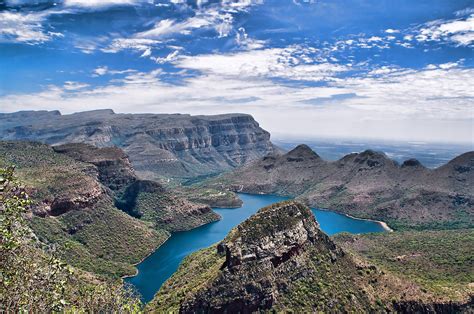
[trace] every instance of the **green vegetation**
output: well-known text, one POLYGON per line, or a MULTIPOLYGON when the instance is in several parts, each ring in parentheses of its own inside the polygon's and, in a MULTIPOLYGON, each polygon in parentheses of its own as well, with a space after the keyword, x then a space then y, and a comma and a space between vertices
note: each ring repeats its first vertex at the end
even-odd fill
POLYGON ((95 208, 69 212, 56 218, 50 217, 43 218, 39 217, 32 217, 29 224, 41 240, 48 243, 53 243, 61 247, 61 257, 70 264, 85 270, 104 275, 115 277, 135 274, 135 269, 133 264, 137 263, 165 241, 170 234, 163 230, 156 231, 145 226, 139 221, 130 217, 124 213, 103 204, 98 204, 95 208))
POLYGON ((95 177, 97 170, 93 165, 81 162, 56 152, 50 147, 43 144, 27 142, 0 142, 0 168, 13 164, 17 167, 17 175, 31 195, 30 215, 27 221, 38 238, 45 243, 57 246, 58 255, 69 264, 90 272, 115 278, 136 273, 134 265, 151 253, 169 237, 169 232, 162 230, 154 230, 151 224, 133 218, 115 207, 111 198, 95 177), (48 212, 57 199, 65 203, 65 210, 52 217, 48 212))
POLYGON ((44 144, 29 142, 0 142, 0 167, 5 167, 13 165, 16 167, 16 174, 26 186, 35 187, 35 192, 32 199, 40 200, 49 199, 55 195, 60 195, 83 189, 84 186, 90 185, 92 179, 86 174, 94 169, 92 165, 76 161, 64 155, 55 153, 53 149, 44 144))
POLYGON ((287 229, 291 226, 295 226, 303 220, 301 219, 314 219, 314 216, 309 208, 299 203, 289 200, 270 205, 261 209, 254 215, 240 224, 242 229, 246 230, 245 234, 234 233, 230 233, 226 240, 232 240, 232 237, 243 236, 244 241, 247 240, 256 239, 287 229), (280 215, 275 213, 279 211, 285 211, 289 210, 296 215, 280 215))
POLYGON ((407 219, 398 220, 388 219, 383 220, 393 229, 399 231, 405 231, 440 230, 444 230, 467 229, 474 228, 474 216, 465 209, 459 208, 449 220, 439 220, 418 222, 414 222, 407 219))
POLYGON ((184 196, 191 201, 206 204, 212 207, 229 208, 238 208, 242 206, 242 202, 239 198, 234 192, 226 190, 219 190, 211 188, 198 184, 190 186, 182 186, 174 190, 179 195, 184 196))
POLYGON ((119 312, 136 313, 141 310, 141 302, 135 298, 129 290, 123 288, 120 282, 101 281, 89 274, 74 269, 57 258, 54 251, 37 240, 34 234, 28 226, 24 217, 30 202, 24 189, 20 187, 13 175, 13 168, 0 168, 0 312, 26 312, 38 313, 61 312, 119 312))
POLYGON ((217 254, 216 246, 213 246, 206 249, 200 250, 186 257, 180 265, 176 273, 169 279, 165 282, 163 286, 152 301, 147 305, 146 309, 151 312, 168 313, 172 312, 176 314, 179 310, 180 304, 184 301, 186 296, 195 293, 201 289, 205 289, 206 285, 213 280, 219 275, 221 267, 225 260, 225 256, 217 254))
POLYGON ((401 277, 417 283, 426 290, 441 298, 456 300, 462 299, 474 292, 472 285, 474 281, 474 229, 459 230, 398 232, 380 234, 352 235, 345 234, 336 236, 335 241, 346 249, 391 272, 401 277))
POLYGON ((204 205, 193 204, 183 199, 180 199, 168 193, 152 193, 142 192, 137 197, 135 210, 142 214, 141 219, 153 224, 154 228, 167 230, 172 232, 177 231, 189 230, 197 227, 220 219, 221 217, 204 205))

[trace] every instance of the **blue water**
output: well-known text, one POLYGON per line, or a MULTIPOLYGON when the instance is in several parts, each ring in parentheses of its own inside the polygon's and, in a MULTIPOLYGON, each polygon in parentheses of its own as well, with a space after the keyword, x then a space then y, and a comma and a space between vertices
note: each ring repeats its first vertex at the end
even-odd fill
MULTIPOLYGON (((288 199, 289 198, 271 195, 261 195, 239 194, 243 202, 243 207, 236 209, 227 209, 223 208, 213 209, 223 217, 220 221, 214 222, 189 231, 175 233, 155 252, 138 265, 138 276, 127 278, 125 281, 135 286, 138 291, 142 296, 144 302, 150 301, 161 286, 177 269, 183 258, 191 253, 216 243, 223 239, 231 229, 265 206, 288 199)), ((380 224, 375 222, 355 219, 332 212, 312 209, 323 231, 330 235, 344 231, 354 233, 380 232, 385 231, 380 224)))

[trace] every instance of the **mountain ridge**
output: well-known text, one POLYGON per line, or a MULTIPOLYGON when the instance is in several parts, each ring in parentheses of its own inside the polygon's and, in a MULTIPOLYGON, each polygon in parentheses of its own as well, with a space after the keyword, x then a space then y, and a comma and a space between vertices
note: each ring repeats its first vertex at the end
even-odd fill
POLYGON ((270 134, 261 128, 251 115, 238 113, 209 116, 201 115, 194 116, 187 114, 116 114, 111 108, 63 115, 58 111, 27 111, 0 114, 0 138, 4 140, 30 140, 43 142, 52 145, 72 143, 86 143, 101 147, 116 146, 123 149, 130 159, 137 173, 141 178, 157 180, 177 179, 178 181, 231 169, 275 151, 280 150, 270 142, 270 134))
POLYGON ((370 150, 349 154, 335 161, 326 161, 322 159, 306 145, 300 145, 288 153, 267 155, 259 160, 203 182, 201 185, 218 189, 225 189, 237 192, 276 194, 295 197, 299 200, 313 207, 326 208, 357 217, 385 221, 395 228, 449 228, 466 228, 474 226, 474 152, 468 152, 454 158, 444 165, 435 169, 428 169, 419 162, 414 160, 405 161, 402 165, 392 160, 383 153, 370 150))

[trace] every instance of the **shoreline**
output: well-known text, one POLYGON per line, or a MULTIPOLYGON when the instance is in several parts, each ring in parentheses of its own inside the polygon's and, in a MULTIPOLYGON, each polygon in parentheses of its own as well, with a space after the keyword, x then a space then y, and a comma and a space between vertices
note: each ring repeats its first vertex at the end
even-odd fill
MULTIPOLYGON (((333 212, 338 214, 343 215, 349 218, 359 220, 363 220, 368 221, 375 222, 381 225, 384 230, 388 232, 394 232, 394 230, 388 226, 387 222, 372 219, 355 217, 345 213, 335 210, 324 208, 314 207, 307 205, 309 207, 313 209, 323 210, 324 211, 333 212)), ((239 193, 243 194, 256 195, 272 195, 286 197, 289 199, 297 200, 295 199, 297 198, 286 195, 273 194, 269 194, 262 192, 253 193, 243 192, 235 192, 233 193, 239 194, 239 193)))
POLYGON ((120 277, 123 282, 125 280, 123 279, 131 278, 136 276, 140 273, 139 272, 138 268, 136 268, 137 265, 141 263, 146 259, 156 252, 166 241, 168 241, 171 236, 171 232, 168 237, 158 246, 151 252, 144 257, 139 261, 135 263, 131 264, 131 265, 135 267, 135 274, 131 275, 125 275, 120 277))
MULTIPOLYGON (((169 234, 167 238, 158 246, 151 252, 144 257, 139 261, 135 263, 131 264, 131 265, 135 267, 135 272, 133 275, 125 275, 120 277, 123 282, 125 280, 123 279, 131 278, 136 276, 139 274, 139 270, 136 267, 139 264, 156 252, 156 251, 160 249, 160 248, 165 242, 169 240, 174 232, 168 232, 169 234)), ((219 219, 205 223, 195 227, 188 230, 176 231, 179 232, 184 232, 192 230, 200 227, 214 222, 222 220, 222 216, 214 212, 216 214, 219 216, 219 219)))
POLYGON ((375 222, 381 225, 384 230, 388 232, 394 232, 394 230, 388 226, 389 225, 385 222, 377 220, 365 218, 361 218, 353 216, 350 215, 336 210, 330 210, 332 209, 313 207, 309 206, 311 209, 315 209, 324 211, 336 213, 347 217, 353 219, 358 220, 362 220, 366 221, 375 222))
POLYGON ((387 231, 388 232, 394 232, 394 230, 388 226, 388 225, 386 222, 372 219, 364 218, 360 218, 352 216, 348 214, 342 213, 338 213, 344 215, 350 218, 358 220, 363 220, 368 221, 375 222, 381 225, 383 229, 387 231))

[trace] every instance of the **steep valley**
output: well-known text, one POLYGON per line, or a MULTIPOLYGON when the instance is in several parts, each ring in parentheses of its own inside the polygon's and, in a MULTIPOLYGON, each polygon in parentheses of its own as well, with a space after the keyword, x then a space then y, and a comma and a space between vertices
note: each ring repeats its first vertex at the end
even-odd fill
POLYGON ((135 270, 133 265, 151 253, 169 237, 169 232, 190 229, 221 218, 207 206, 194 203, 170 193, 158 183, 137 178, 131 165, 124 153, 119 148, 99 148, 85 144, 70 144, 53 148, 44 144, 29 142, 0 142, 0 168, 15 164, 17 176, 24 184, 33 202, 29 215, 29 223, 35 233, 43 242, 59 245, 62 258, 72 265, 91 272, 114 277, 133 274, 135 270))
MULTIPOLYGON (((144 310, 148 312, 217 313, 226 310, 230 313, 247 313, 259 311, 334 312, 409 312, 434 313, 471 312, 474 300, 472 243, 474 222, 474 152, 462 154, 439 168, 429 170, 413 158, 400 165, 381 153, 370 150, 345 156, 337 161, 327 162, 303 144, 285 154, 272 146, 270 151, 257 150, 244 164, 234 163, 184 175, 169 171, 160 163, 150 176, 148 170, 137 175, 135 163, 122 148, 111 145, 110 138, 81 139, 82 143, 65 143, 57 137, 54 146, 30 141, 0 141, 0 169, 14 164, 16 174, 33 201, 26 215, 28 223, 39 242, 54 249, 58 257, 74 267, 93 284, 101 280, 133 275, 137 271, 135 266, 159 248, 174 232, 209 228, 212 240, 203 245, 182 245, 184 255, 218 241, 215 245, 182 258, 163 280, 164 284, 144 310), (313 213, 307 206, 334 210, 343 214, 387 222, 396 232, 362 234, 338 234, 330 237, 322 230, 313 213), (209 207, 228 207, 228 211, 247 210, 235 192, 288 196, 297 199, 265 207, 230 231, 224 239, 212 223, 222 218, 209 207), (167 183, 154 181, 171 175, 190 184, 167 183), (218 176, 210 173, 227 170, 218 176)), ((126 117, 108 112, 98 112, 100 119, 121 119, 126 117)), ((236 223, 222 214, 226 234, 236 223)), ((189 147, 184 155, 173 150, 184 164, 189 152, 189 147)), ((55 129, 63 126, 56 121, 49 126, 55 129)), ((192 165, 200 169, 201 161, 192 165)), ((179 240, 166 243, 179 245, 179 240)), ((179 252, 169 247, 167 252, 179 252)))

